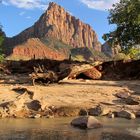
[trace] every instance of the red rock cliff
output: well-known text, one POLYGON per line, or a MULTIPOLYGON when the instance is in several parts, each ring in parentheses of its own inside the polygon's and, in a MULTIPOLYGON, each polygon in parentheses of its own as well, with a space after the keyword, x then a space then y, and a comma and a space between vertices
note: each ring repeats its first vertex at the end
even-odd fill
MULTIPOLYGON (((33 38, 40 38, 38 39, 45 38, 53 38, 62 41, 62 42, 71 46, 75 48, 85 47, 94 48, 94 50, 101 51, 101 46, 99 42, 98 41, 97 36, 94 30, 87 24, 85 24, 78 19, 77 19, 73 16, 72 16, 67 12, 60 6, 52 2, 51 4, 50 2, 48 9, 33 26, 25 30, 18 35, 13 37, 14 38, 8 38, 6 41, 6 45, 9 46, 13 46, 13 47, 27 41, 28 39, 33 38)), ((13 53, 15 52, 14 50, 13 53)), ((27 51, 22 51, 25 52, 27 51)))

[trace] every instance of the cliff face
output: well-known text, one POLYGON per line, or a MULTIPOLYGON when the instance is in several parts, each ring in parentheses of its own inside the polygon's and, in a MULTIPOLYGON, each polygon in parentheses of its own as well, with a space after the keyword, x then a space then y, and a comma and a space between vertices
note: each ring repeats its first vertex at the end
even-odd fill
MULTIPOLYGON (((31 38, 38 38, 38 40, 44 38, 44 39, 49 38, 53 38, 56 40, 62 41, 64 43, 73 47, 74 48, 78 48, 85 47, 92 48, 95 50, 100 52, 101 50, 101 46, 99 42, 98 41, 97 36, 95 32, 88 24, 85 24, 78 19, 77 19, 73 16, 72 16, 67 12, 60 6, 52 2, 49 6, 48 9, 33 26, 25 30, 18 35, 13 37, 14 38, 7 38, 6 42, 6 46, 10 46, 11 48, 11 52, 14 53, 18 53, 18 48, 20 53, 21 53, 20 46, 21 48, 20 44, 22 43, 26 44, 25 49, 28 45, 27 45, 28 41, 27 40, 31 38), (16 47, 16 49, 12 49, 16 47)), ((23 53, 19 55, 27 55, 25 50, 21 52, 23 53)), ((22 44, 22 46, 22 51, 24 48, 22 44)), ((34 55, 38 55, 36 54, 31 54, 34 55)), ((33 47, 33 46, 31 47, 32 49, 33 47)), ((36 42, 37 44, 37 39, 36 42)), ((29 45, 30 46, 31 46, 31 44, 29 45)), ((62 54, 63 56, 63 51, 62 54)))
POLYGON ((102 46, 102 52, 108 56, 111 57, 113 57, 121 51, 121 47, 119 45, 115 46, 111 46, 108 42, 105 42, 102 46))
POLYGON ((43 44, 38 38, 30 38, 32 39, 28 39, 27 42, 23 43, 25 44, 17 45, 14 49, 13 47, 13 51, 14 57, 20 58, 19 57, 23 55, 24 55, 25 58, 32 58, 39 59, 43 58, 41 59, 45 58, 46 55, 46 58, 51 59, 53 60, 54 58, 58 60, 63 60, 67 57, 66 56, 58 51, 52 49, 43 44))

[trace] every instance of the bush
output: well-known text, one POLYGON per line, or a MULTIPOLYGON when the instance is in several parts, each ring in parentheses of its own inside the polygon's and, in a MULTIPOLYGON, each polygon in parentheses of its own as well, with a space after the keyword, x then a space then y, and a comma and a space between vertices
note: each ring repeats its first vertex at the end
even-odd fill
POLYGON ((123 60, 127 60, 131 59, 130 56, 123 53, 119 53, 115 55, 113 59, 115 60, 113 61, 123 60))
POLYGON ((131 48, 130 50, 129 48, 128 54, 130 57, 130 58, 135 60, 140 59, 140 49, 138 48, 131 48))

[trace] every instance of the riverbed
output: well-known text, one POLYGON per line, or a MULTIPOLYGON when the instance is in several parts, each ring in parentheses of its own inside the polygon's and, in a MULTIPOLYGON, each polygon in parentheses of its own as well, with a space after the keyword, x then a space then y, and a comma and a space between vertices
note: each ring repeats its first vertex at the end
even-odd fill
POLYGON ((71 118, 65 118, 45 119, 1 119, 0 122, 0 140, 140 140, 140 119, 131 120, 123 119, 117 119, 119 118, 113 119, 109 119, 105 117, 99 118, 98 119, 102 122, 104 127, 99 129, 83 130, 78 129, 71 126, 70 123, 73 118, 69 117, 71 118))

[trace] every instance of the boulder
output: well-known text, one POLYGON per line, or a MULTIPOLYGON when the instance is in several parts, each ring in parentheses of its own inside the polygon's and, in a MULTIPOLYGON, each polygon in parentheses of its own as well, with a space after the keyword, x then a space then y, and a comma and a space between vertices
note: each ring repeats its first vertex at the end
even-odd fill
POLYGON ((123 111, 117 112, 117 117, 119 117, 129 119, 135 119, 136 118, 135 114, 131 112, 126 110, 121 110, 123 111))
POLYGON ((83 129, 94 129, 103 127, 103 124, 102 126, 101 122, 98 121, 95 117, 91 116, 82 116, 84 117, 79 117, 73 120, 72 119, 71 125, 75 127, 77 127, 83 129))
POLYGON ((102 75, 101 72, 100 72, 94 67, 91 69, 90 69, 83 73, 83 74, 92 79, 95 80, 101 79, 102 75))
POLYGON ((103 107, 99 105, 94 108, 90 108, 89 111, 89 115, 94 116, 103 116, 109 114, 110 110, 110 109, 103 107))

